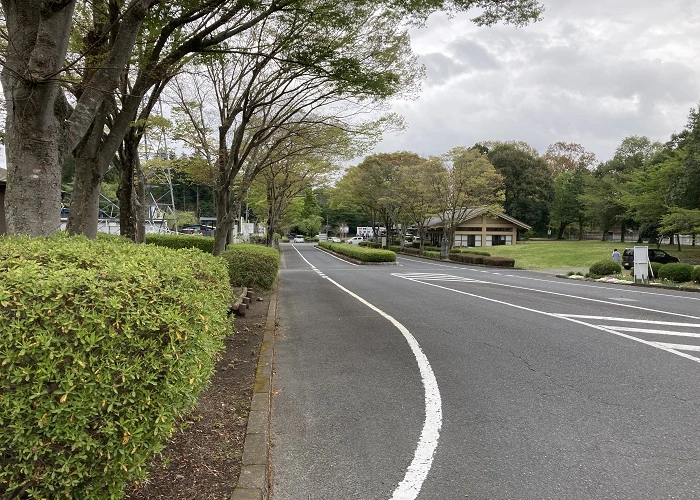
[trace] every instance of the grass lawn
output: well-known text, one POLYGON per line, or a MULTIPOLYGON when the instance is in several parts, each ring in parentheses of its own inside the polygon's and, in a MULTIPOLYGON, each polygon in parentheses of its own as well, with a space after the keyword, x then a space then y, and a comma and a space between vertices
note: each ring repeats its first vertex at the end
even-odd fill
MULTIPOLYGON (((483 248, 492 255, 512 258, 516 260, 515 267, 533 270, 570 270, 574 271, 583 269, 587 270, 594 263, 601 260, 610 260, 613 249, 617 247, 620 252, 627 247, 633 247, 638 244, 631 242, 624 243, 616 242, 607 242, 588 240, 581 241, 571 240, 538 240, 520 242, 516 245, 507 245, 495 247, 483 248)), ((682 251, 678 251, 677 246, 664 245, 660 247, 670 254, 679 258, 681 262, 686 262, 696 265, 700 264, 700 246, 682 246, 682 251)), ((648 247, 655 248, 655 244, 648 247)))

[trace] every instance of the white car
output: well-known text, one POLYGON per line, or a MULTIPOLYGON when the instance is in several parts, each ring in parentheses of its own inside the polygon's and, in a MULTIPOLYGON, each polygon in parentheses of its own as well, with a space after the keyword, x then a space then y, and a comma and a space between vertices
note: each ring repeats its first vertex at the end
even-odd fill
POLYGON ((355 236, 357 237, 353 237, 348 240, 347 239, 347 243, 352 244, 358 244, 363 241, 364 241, 364 238, 359 236, 355 236))
POLYGON ((304 236, 302 235, 296 235, 293 240, 293 243, 304 243, 305 241, 304 236))
POLYGON ((340 238, 336 237, 329 237, 328 240, 328 242, 335 243, 340 243, 343 241, 340 238))

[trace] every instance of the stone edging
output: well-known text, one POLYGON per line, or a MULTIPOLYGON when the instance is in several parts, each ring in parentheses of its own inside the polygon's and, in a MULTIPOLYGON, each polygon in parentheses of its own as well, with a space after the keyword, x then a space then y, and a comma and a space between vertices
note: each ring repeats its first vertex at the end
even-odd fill
POLYGON ((271 294, 266 324, 258 362, 244 445, 241 470, 238 482, 229 500, 267 500, 269 493, 269 453, 270 431, 271 395, 271 385, 277 305, 277 290, 271 294))

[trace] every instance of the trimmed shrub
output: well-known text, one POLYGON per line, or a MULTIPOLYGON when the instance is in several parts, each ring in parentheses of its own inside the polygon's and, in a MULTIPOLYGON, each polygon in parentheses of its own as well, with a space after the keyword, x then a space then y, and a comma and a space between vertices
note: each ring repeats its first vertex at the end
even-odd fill
POLYGON ((697 267, 694 267, 691 278, 695 283, 700 283, 700 266, 695 266, 697 267))
MULTIPOLYGON (((439 249, 437 251, 433 250, 424 250, 421 255, 431 258, 436 259, 440 259, 441 257, 441 253, 439 249)), ((433 247, 427 247, 430 248, 435 248, 433 247)))
POLYGON ((197 248, 203 252, 211 254, 214 248, 214 238, 196 235, 155 234, 147 234, 144 243, 173 249, 192 248, 197 248))
POLYGON ((420 255, 421 253, 419 248, 406 247, 402 249, 403 252, 409 255, 420 255))
POLYGON ((661 267, 658 274, 659 278, 679 283, 691 281, 693 270, 693 265, 682 263, 668 263, 661 267))
POLYGON ((279 270, 280 260, 279 251, 269 247, 252 244, 233 244, 228 246, 221 256, 228 264, 230 281, 233 286, 243 286, 268 290, 272 288, 276 279, 279 270))
POLYGON ((488 266, 505 267, 514 267, 515 264, 515 260, 510 258, 494 256, 488 256, 483 258, 483 264, 488 266))
POLYGON ((451 253, 449 256, 449 260, 468 264, 484 264, 484 256, 466 253, 451 253))
MULTIPOLYGON (((661 268, 664 264, 656 262, 651 262, 650 265, 652 270, 653 276, 654 277, 659 277, 659 272, 661 268)), ((632 267, 631 272, 631 274, 634 274, 634 267, 632 267)))
POLYGON ((231 328, 226 314, 233 297, 223 261, 198 250, 177 250, 98 239, 94 241, 62 234, 51 238, 0 237, 0 367, 0 491, 8 498, 121 498, 124 485, 144 477, 146 460, 162 449, 183 415, 192 410, 199 394, 213 373, 216 356, 231 328))
POLYGON ((374 262, 395 262, 396 258, 396 253, 392 251, 388 250, 373 249, 359 246, 360 245, 353 245, 324 242, 320 242, 319 246, 360 261, 369 263, 374 262))
POLYGON ((450 253, 464 254, 465 253, 485 256, 489 256, 492 255, 488 252, 475 250, 470 248, 455 247, 450 250, 450 253))
POLYGON ((621 265, 613 261, 603 260, 605 261, 599 261, 590 266, 589 271, 590 274, 596 276, 603 276, 615 274, 619 274, 622 270, 621 265))

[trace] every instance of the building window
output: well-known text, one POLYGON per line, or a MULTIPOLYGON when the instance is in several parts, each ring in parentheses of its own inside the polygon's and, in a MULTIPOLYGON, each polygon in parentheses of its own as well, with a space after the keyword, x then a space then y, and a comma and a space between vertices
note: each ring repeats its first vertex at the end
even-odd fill
POLYGON ((474 235, 456 234, 454 238, 454 247, 480 247, 482 242, 481 235, 474 235))
POLYGON ((512 227, 488 227, 487 226, 486 231, 493 232, 512 232, 512 227))
POLYGON ((492 242, 492 246, 505 245, 513 244, 512 243, 512 236, 510 235, 487 235, 487 239, 488 238, 490 237, 492 242))

